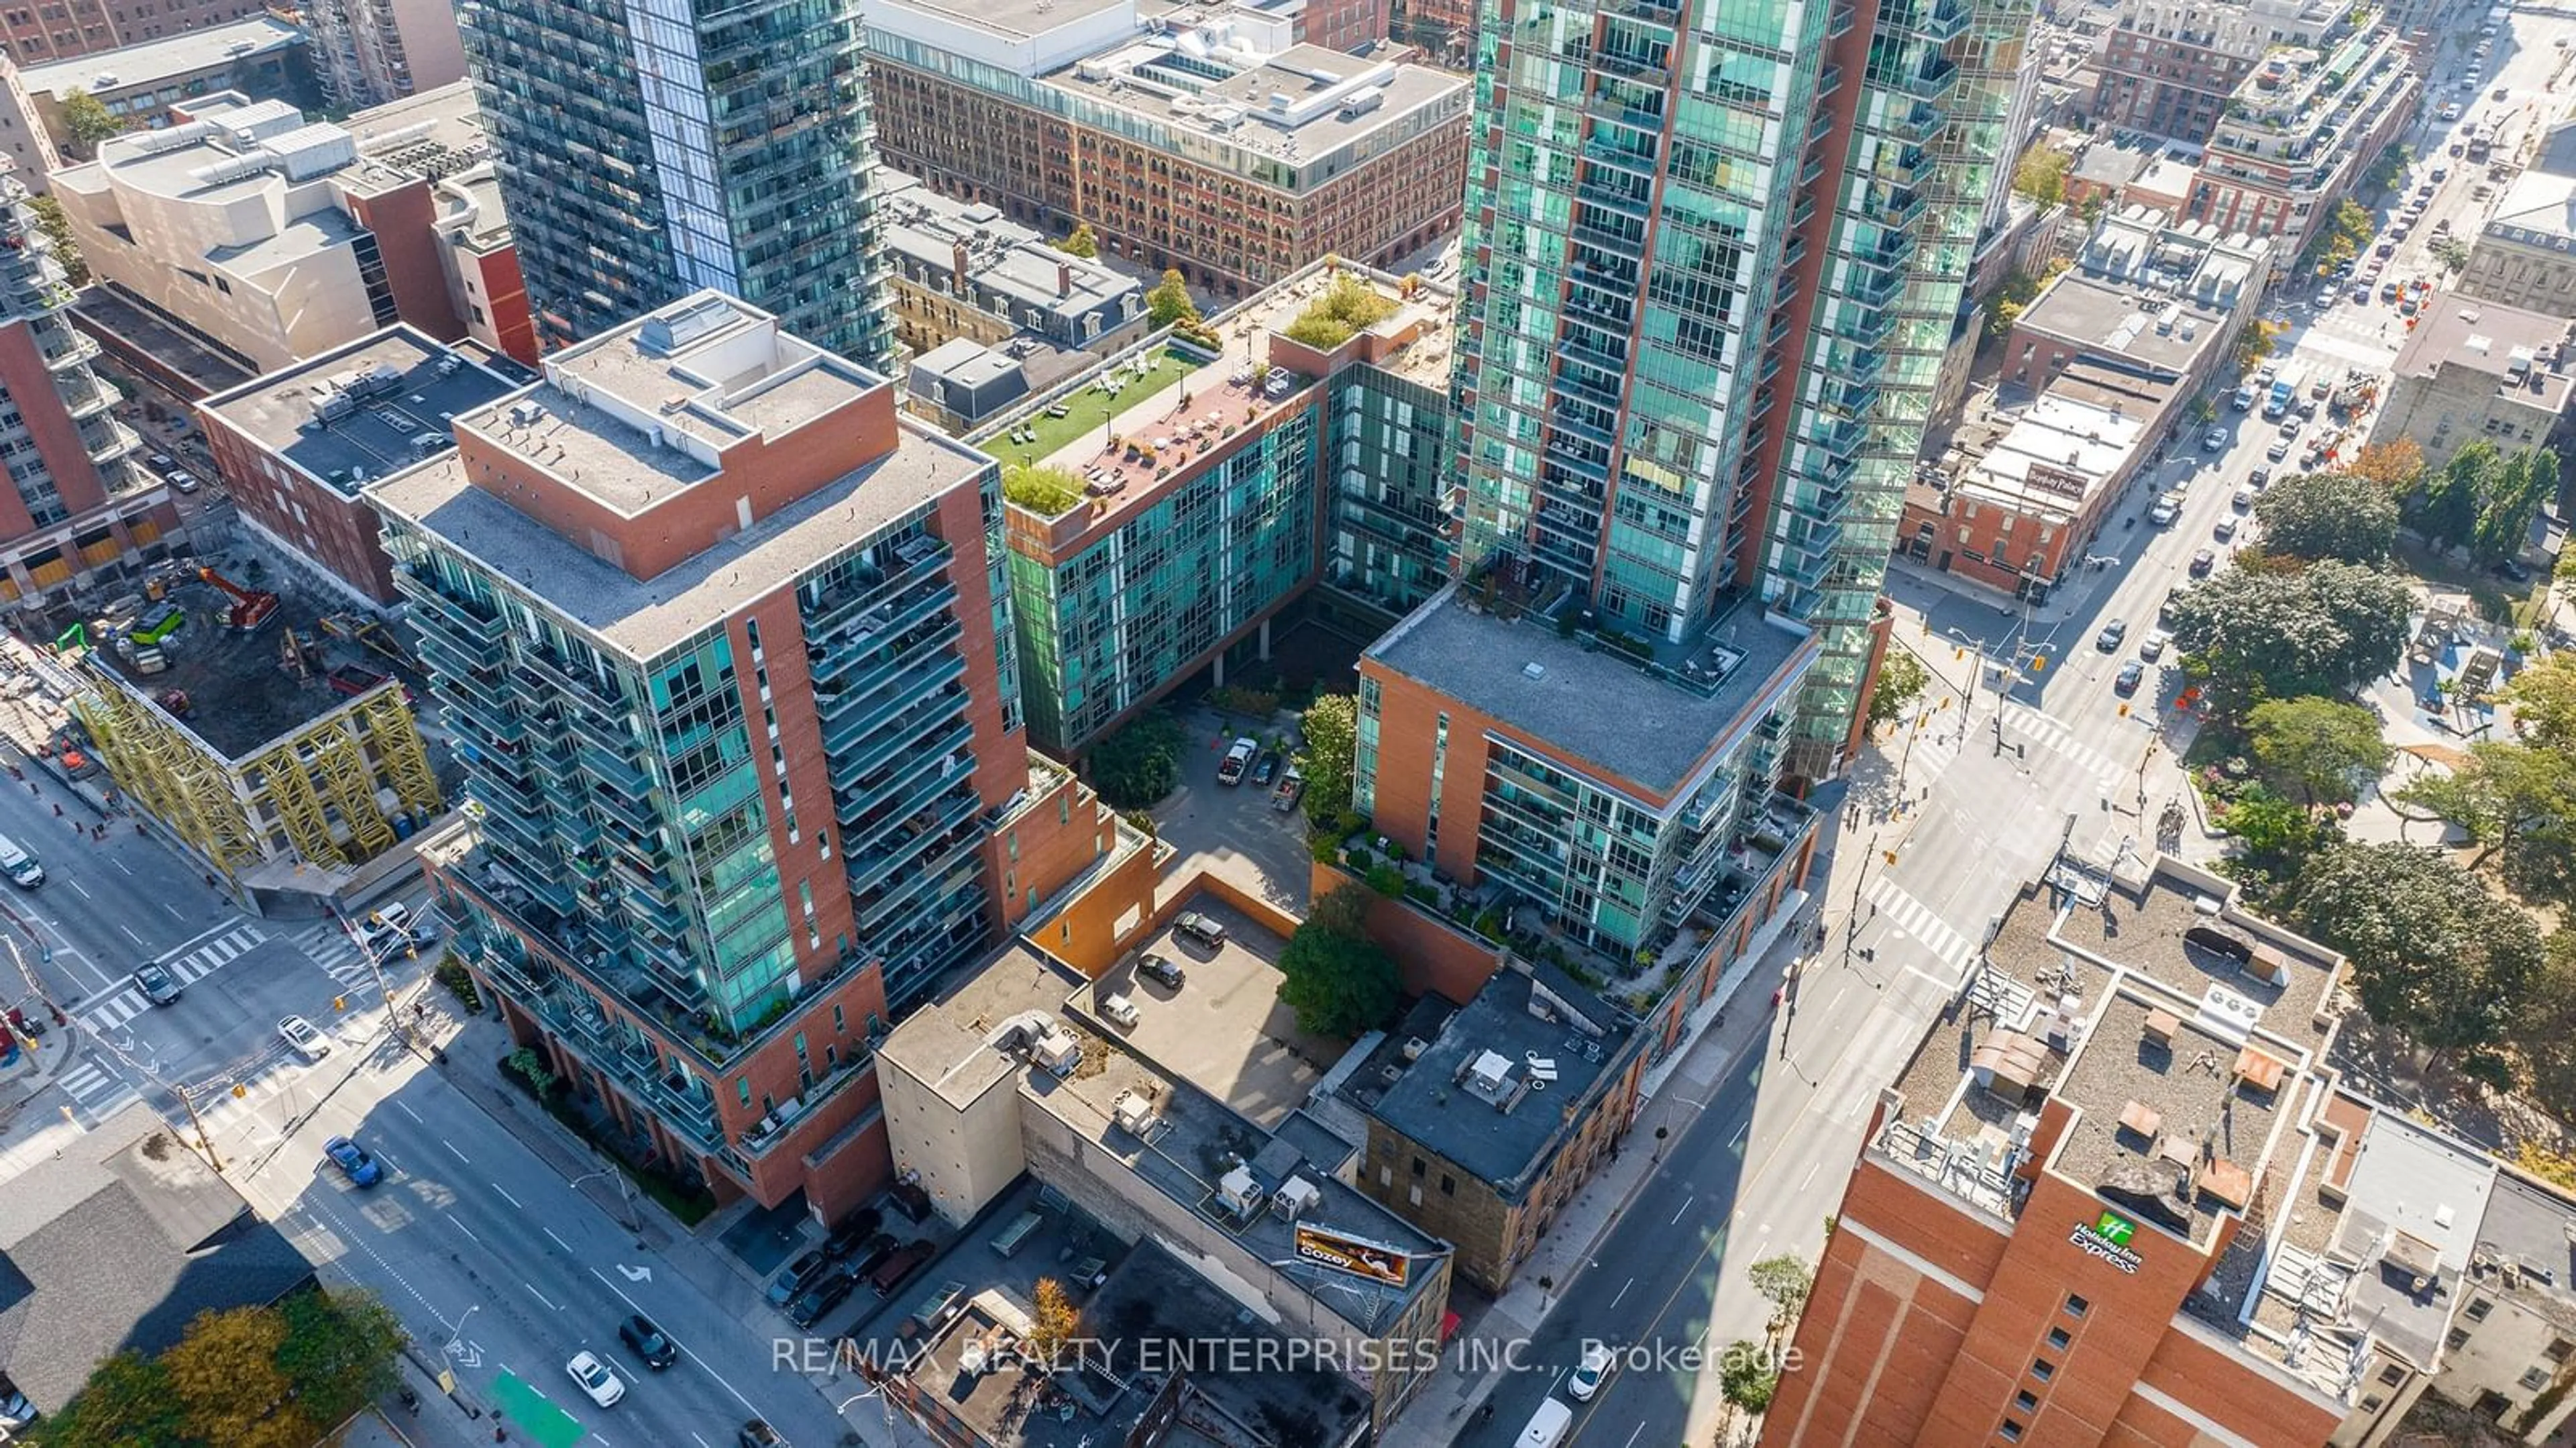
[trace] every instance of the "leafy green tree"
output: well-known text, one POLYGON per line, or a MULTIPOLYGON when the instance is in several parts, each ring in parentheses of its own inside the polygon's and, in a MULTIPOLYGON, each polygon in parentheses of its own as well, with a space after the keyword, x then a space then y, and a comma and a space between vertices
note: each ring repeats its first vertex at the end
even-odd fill
POLYGON ((2343 952, 2351 962, 2357 993, 2372 1018, 2457 1061, 2461 1069, 2485 1081, 2502 1082, 2508 1075, 2501 1051, 2508 1027, 2525 1008, 2540 977, 2544 951, 2540 934, 2525 910, 2489 892, 2477 878, 2434 850, 2399 843, 2345 843, 2320 851, 2300 873, 2291 896, 2292 919, 2310 936, 2343 952))
POLYGON ((1201 314, 1189 295, 1183 275, 1177 268, 1166 270, 1157 286, 1148 291, 1146 295, 1152 326, 1159 329, 1187 322, 1196 322, 1201 314))
POLYGON ((2512 1025, 2511 1038, 2523 1065, 2529 1089, 2541 1107, 2562 1120, 2576 1117, 2576 928, 2560 928, 2547 939, 2543 965, 2527 1001, 2512 1025))
POLYGON ((2445 271, 2464 272, 2470 260, 2470 249, 2466 242, 2455 235, 2445 235, 2434 238, 2428 245, 2428 252, 2445 271))
POLYGON ((1929 674, 1908 650, 1892 646, 1887 651, 1874 686, 1869 711, 1869 723, 1873 727, 1897 721, 1922 694, 1928 683, 1929 674))
POLYGON ((55 260, 63 266, 71 285, 80 286, 88 282, 90 274, 58 198, 50 195, 29 196, 28 202, 51 241, 55 260))
POLYGON ((2265 698, 2343 694, 2394 669, 2404 656, 2412 601, 2405 580, 2393 574, 2332 560, 2301 566, 2278 562, 2229 569, 2192 587, 2177 600, 2172 632, 2188 666, 2206 678, 2217 706, 2239 714, 2265 698))
POLYGON ((2379 716, 2369 708, 2320 697, 2266 700, 2248 713, 2247 724, 2253 754, 2275 775, 2298 786, 2307 805, 2348 802, 2356 798, 2362 786, 2386 772, 2392 752, 2382 738, 2379 716))
POLYGON ((1297 768, 1306 781, 1301 803, 1310 825, 1337 838, 1357 827, 1352 797, 1357 727, 1357 699, 1352 694, 1320 694, 1300 716, 1300 732, 1305 745, 1298 755, 1297 768))
POLYGON ((333 1295, 311 1290, 290 1295, 273 1309, 283 1320, 286 1332, 275 1361, 290 1382, 296 1400, 315 1423, 337 1424, 395 1389, 398 1379, 395 1364, 406 1336, 397 1318, 370 1292, 345 1289, 333 1295))
POLYGON ((2500 562, 2522 549, 2541 507, 2557 491, 2560 464, 2554 450, 2530 447, 2508 456, 2483 436, 2463 446, 2441 470, 2428 476, 2414 502, 2413 521, 2432 540, 2446 546, 2464 546, 2482 563, 2500 562))
POLYGON ((1097 238, 1088 222, 1079 222, 1068 235, 1054 243, 1058 250, 1087 259, 1097 259, 1099 249, 1097 238))
POLYGON ((42 1448, 125 1448, 138 1444, 169 1444, 182 1440, 183 1414, 166 1372, 157 1362, 129 1349, 102 1362, 81 1390, 62 1410, 43 1419, 33 1439, 42 1448))
POLYGON ((228 1448, 309 1448, 324 1429, 294 1398, 294 1385, 277 1359, 288 1335, 282 1316, 258 1307, 203 1312, 191 1323, 182 1339, 160 1359, 181 1410, 186 1436, 228 1448))
POLYGON ((2518 734, 2530 744, 2566 753, 2576 753, 2576 653, 2555 651, 2524 667, 2500 692, 2513 711, 2513 724, 2518 734))
POLYGON ((75 91, 61 98, 59 113, 64 129, 65 151, 76 159, 85 160, 95 158, 99 143, 126 130, 126 122, 109 111, 96 96, 86 91, 75 91))
POLYGON ((2555 749, 2494 740, 2472 744, 2468 759, 2447 774, 2428 773, 2399 792, 2399 801, 2430 812, 2467 832, 2482 848, 2468 864, 2473 871, 2501 852, 2521 868, 2547 863, 2518 858, 2533 851, 2563 856, 2571 841, 2570 824, 2576 821, 2576 757, 2555 749))
POLYGON ((2227 806, 2220 821, 2242 847, 2245 861, 2269 876, 2293 870, 2317 844, 2321 830, 2311 810, 2257 783, 2246 788, 2227 806))
POLYGON ((2379 485, 2401 502, 2413 495, 2420 484, 2424 467, 2423 451, 2411 439, 2399 437, 2385 443, 2373 443, 2363 446, 2343 470, 2351 475, 2379 485))
POLYGON ((2329 472, 2294 475, 2279 480, 2261 495, 2254 506, 2265 552, 2311 561, 2330 560, 2372 565, 2384 564, 2393 554, 2401 521, 2396 497, 2383 485, 2347 473, 2329 472))
POLYGON ((2250 376, 2275 352, 2279 336, 2287 327, 2283 324, 2258 318, 2249 320, 2240 330, 2231 352, 2239 376, 2250 376))
POLYGON ((2041 279, 2026 273, 2016 271, 2008 274, 1998 287, 1988 309, 1987 336, 1997 340, 2007 336, 2045 284, 2041 279))
POLYGON ((2062 203, 2066 193, 2066 180, 2073 163, 2072 154, 2043 144, 2034 145, 2025 151, 2015 166, 2012 185, 2016 191, 2035 202, 2044 209, 2062 203))
POLYGON ((1770 1353, 1759 1344, 1740 1340, 1728 1347, 1721 1361, 1721 1390, 1723 1399, 1731 1410, 1754 1416, 1766 1413, 1776 1394, 1779 1372, 1770 1353))
POLYGON ((1179 784, 1180 763, 1188 743, 1181 726, 1159 710, 1132 721, 1095 745, 1090 758, 1090 773, 1103 798, 1117 809, 1141 809, 1159 802, 1179 784))
POLYGON ((1794 1324, 1813 1288, 1813 1273, 1806 1263, 1794 1253, 1783 1253, 1752 1262, 1747 1268, 1748 1279, 1756 1292, 1773 1305, 1768 1329, 1775 1338, 1794 1324))
POLYGON ((1369 891, 1347 884, 1315 902, 1308 917, 1293 933, 1278 958, 1283 977, 1278 997, 1295 1011, 1300 1029, 1339 1039, 1348 1039, 1387 1024, 1402 1001, 1402 992, 1395 960, 1366 933, 1365 920, 1373 902, 1369 891))

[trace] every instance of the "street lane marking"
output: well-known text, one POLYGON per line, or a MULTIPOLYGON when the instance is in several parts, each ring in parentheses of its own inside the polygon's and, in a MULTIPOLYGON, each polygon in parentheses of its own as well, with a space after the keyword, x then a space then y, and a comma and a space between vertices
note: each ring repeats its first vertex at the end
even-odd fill
POLYGON ((1609 1306, 1614 1309, 1624 1297, 1626 1291, 1633 1286, 1635 1279, 1632 1277, 1625 1282, 1617 1294, 1615 1294, 1609 1306))
POLYGON ((523 1283, 523 1287, 542 1304, 550 1310, 561 1311, 560 1307, 548 1300, 533 1284, 523 1283))
POLYGON ((460 1220, 451 1217, 447 1218, 458 1229, 481 1246, 480 1237, 475 1233, 460 1220))
POLYGON ((1810 1170, 1802 1180, 1799 1189, 1802 1194, 1812 1183, 1824 1163, 1820 1158, 1811 1165, 1810 1170))
POLYGON ((145 948, 145 944, 130 928, 120 923, 118 927, 139 948, 145 948))
POLYGON ((67 875, 65 879, 72 889, 86 900, 93 899, 90 893, 82 886, 78 880, 67 875))
POLYGON ((1751 1122, 1749 1118, 1729 1142, 1730 1152, 1742 1147, 1749 1133, 1751 1122))
MULTIPOLYGON (((493 1183, 493 1189, 515 1209, 525 1211, 524 1207, 520 1202, 497 1183, 493 1183)), ((552 1236, 551 1231, 547 1235, 552 1236)))
POLYGON ((111 857, 111 863, 122 872, 131 876, 133 872, 119 859, 111 857))
POLYGON ((184 921, 185 917, 179 910, 165 901, 161 903, 166 912, 170 913, 174 919, 179 919, 184 921))
MULTIPOLYGON (((673 1342, 713 1380, 726 1389, 744 1408, 755 1416, 760 1416, 759 1410, 727 1379, 716 1371, 693 1349, 673 1338, 673 1342)), ((646 1310, 595 1267, 590 1269, 593 1275, 640 1315, 646 1310)))
POLYGON ((416 1111, 404 1102, 397 1100, 395 1104, 417 1123, 426 1124, 416 1111))
POLYGON ((1644 1424, 1641 1422, 1634 1427, 1628 1439, 1624 1441, 1622 1448, 1631 1448, 1641 1434, 1644 1424))
POLYGON ((456 1147, 445 1138, 441 1138, 441 1144, 447 1148, 459 1161, 470 1164, 470 1160, 456 1147))
POLYGON ((569 1244, 552 1232, 550 1228, 541 1228, 545 1235, 560 1248, 567 1252, 573 1251, 569 1244))
POLYGON ((1668 1225, 1677 1225, 1696 1197, 1686 1197, 1681 1206, 1676 1212, 1668 1225))

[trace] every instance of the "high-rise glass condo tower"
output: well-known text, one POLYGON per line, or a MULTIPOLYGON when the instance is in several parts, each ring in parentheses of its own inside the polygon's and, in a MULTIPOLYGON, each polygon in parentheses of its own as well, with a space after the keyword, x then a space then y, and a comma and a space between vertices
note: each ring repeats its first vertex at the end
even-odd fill
POLYGON ((674 0, 474 0, 462 9, 467 50, 541 332, 549 347, 593 334, 703 287, 723 291, 776 315, 790 331, 864 365, 884 367, 892 342, 871 184, 875 161, 856 6, 849 0, 758 0, 726 6, 694 6, 674 0))
POLYGON ((1458 469, 1464 567, 1508 566, 1527 584, 1580 589, 1603 625, 1658 645, 1684 645, 1746 595, 1820 633, 1824 652, 1807 677, 1791 773, 1827 775, 1853 743, 1875 645, 1879 590, 1943 348, 1952 331, 2030 7, 2025 0, 1498 0, 1479 11, 1477 112, 1465 248, 1458 469))

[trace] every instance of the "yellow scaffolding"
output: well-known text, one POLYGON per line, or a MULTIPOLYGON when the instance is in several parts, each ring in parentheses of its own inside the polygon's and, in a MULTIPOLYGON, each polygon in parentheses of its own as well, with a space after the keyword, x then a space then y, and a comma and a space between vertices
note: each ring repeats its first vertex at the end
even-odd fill
POLYGON ((175 831, 208 861, 229 874, 260 862, 262 851, 235 776, 226 764, 210 756, 186 730, 112 681, 104 681, 70 701, 70 709, 88 731, 102 761, 119 788, 175 831))
POLYGON ((444 811, 445 803, 412 711, 398 686, 388 687, 360 701, 353 712, 359 724, 362 738, 371 748, 378 773, 408 808, 430 817, 444 811))
POLYGON ((292 740, 258 758, 246 773, 257 780, 260 788, 274 807, 291 846, 307 861, 319 865, 347 864, 345 855, 331 834, 326 810, 292 740))

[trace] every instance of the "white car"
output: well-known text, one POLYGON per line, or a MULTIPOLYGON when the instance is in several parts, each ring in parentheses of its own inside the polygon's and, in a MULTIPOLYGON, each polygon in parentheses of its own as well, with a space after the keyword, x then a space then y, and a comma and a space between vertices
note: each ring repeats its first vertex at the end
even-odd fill
POLYGON ((597 1405, 604 1408, 612 1406, 621 1400, 625 1389, 623 1382, 594 1354, 586 1350, 572 1358, 566 1365, 567 1372, 586 1395, 597 1405))
POLYGON ((300 1016, 289 1015, 279 1021, 276 1029, 279 1036, 293 1052, 307 1062, 316 1062, 331 1054, 332 1044, 329 1038, 300 1016))
POLYGON ((1565 1382, 1566 1394, 1578 1402, 1589 1402, 1597 1393, 1612 1369, 1616 1357, 1606 1344, 1594 1342, 1587 1346, 1581 1363, 1565 1382))
POLYGON ((2165 630, 2157 629, 2149 632, 2140 646, 2139 657, 2146 661, 2153 662, 2161 656, 2170 643, 2171 635, 2165 630))

